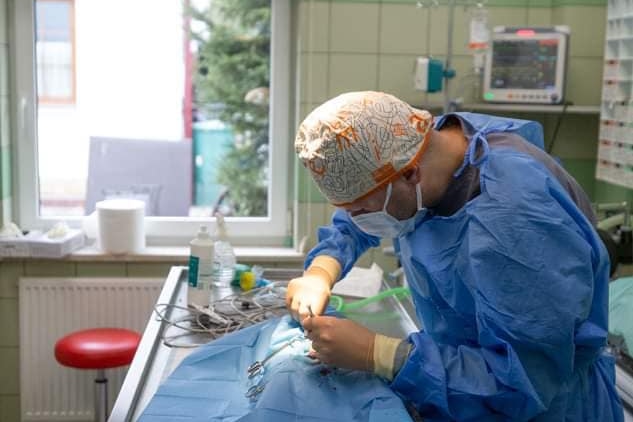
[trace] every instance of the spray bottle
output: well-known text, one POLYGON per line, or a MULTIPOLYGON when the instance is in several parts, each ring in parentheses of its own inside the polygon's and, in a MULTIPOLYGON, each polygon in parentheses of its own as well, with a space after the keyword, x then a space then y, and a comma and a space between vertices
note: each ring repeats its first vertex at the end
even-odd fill
POLYGON ((219 287, 227 287, 231 285, 235 272, 236 259, 233 248, 229 242, 224 216, 220 213, 216 213, 217 239, 214 244, 214 257, 212 274, 213 284, 219 287))

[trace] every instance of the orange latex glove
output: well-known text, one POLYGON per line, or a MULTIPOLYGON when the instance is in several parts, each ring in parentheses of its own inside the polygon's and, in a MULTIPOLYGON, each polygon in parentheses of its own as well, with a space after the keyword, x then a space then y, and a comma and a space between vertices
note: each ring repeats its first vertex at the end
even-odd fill
POLYGON ((286 305, 294 319, 301 321, 309 315, 308 305, 315 315, 322 315, 329 301, 332 286, 339 276, 341 267, 337 260, 328 256, 317 256, 302 276, 294 279, 289 282, 286 296, 286 305))
POLYGON ((363 326, 350 320, 324 316, 306 317, 302 322, 306 335, 311 341, 314 352, 310 354, 324 363, 333 365, 342 368, 369 371, 374 371, 374 341, 376 334, 363 326))

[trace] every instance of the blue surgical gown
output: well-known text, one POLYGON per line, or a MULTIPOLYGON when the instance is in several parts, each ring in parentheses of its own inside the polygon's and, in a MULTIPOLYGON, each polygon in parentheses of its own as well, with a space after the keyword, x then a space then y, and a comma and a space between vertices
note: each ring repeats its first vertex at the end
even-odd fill
MULTIPOLYGON (((520 121, 457 112, 464 128, 470 128, 469 148, 463 164, 478 167, 480 193, 453 214, 446 216, 428 214, 416 224, 415 231, 393 241, 410 286, 417 314, 425 330, 409 335, 412 351, 390 385, 392 389, 414 405, 425 419, 431 421, 623 421, 621 404, 615 389, 614 359, 604 350, 607 334, 608 258, 604 246, 589 221, 549 169, 529 154, 508 147, 488 148, 487 138, 491 133, 508 132, 517 134, 542 147, 542 133, 520 121)), ((337 258, 346 273, 365 250, 379 244, 379 239, 360 232, 344 211, 336 210, 331 226, 319 228, 319 243, 309 254, 306 265, 317 255, 325 254, 337 258)))

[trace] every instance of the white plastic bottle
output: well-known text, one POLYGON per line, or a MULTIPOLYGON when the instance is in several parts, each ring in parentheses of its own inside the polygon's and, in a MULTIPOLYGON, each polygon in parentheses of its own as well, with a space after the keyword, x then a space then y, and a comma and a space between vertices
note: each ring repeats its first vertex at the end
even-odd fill
MULTIPOLYGON (((190 298, 196 297, 199 301, 209 300, 209 289, 211 285, 214 254, 214 242, 209 233, 205 225, 201 226, 197 235, 190 243, 189 272, 188 279, 190 298), (200 293, 196 295, 196 290, 200 293)), ((197 303, 204 306, 209 303, 197 303)))
POLYGON ((221 287, 228 287, 233 279, 235 272, 236 257, 233 249, 229 241, 223 214, 216 213, 217 235, 217 239, 214 245, 214 258, 212 275, 213 285, 221 287))

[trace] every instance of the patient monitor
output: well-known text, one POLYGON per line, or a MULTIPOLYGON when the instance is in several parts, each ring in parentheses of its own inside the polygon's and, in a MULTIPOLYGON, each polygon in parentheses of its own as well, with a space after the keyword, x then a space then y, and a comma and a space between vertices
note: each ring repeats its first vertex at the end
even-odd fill
POLYGON ((494 28, 485 66, 483 100, 489 102, 540 104, 558 104, 563 102, 567 55, 569 40, 569 26, 558 26, 546 28, 514 28, 499 26, 494 28))

